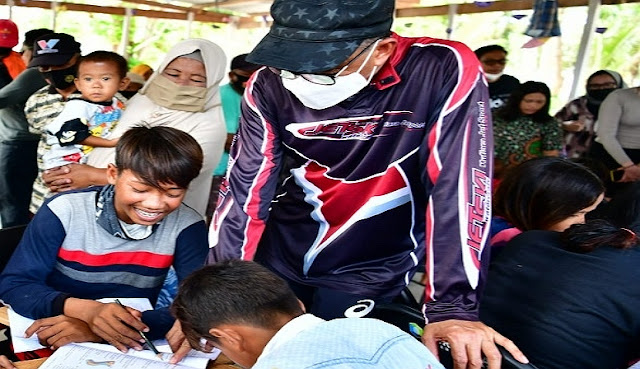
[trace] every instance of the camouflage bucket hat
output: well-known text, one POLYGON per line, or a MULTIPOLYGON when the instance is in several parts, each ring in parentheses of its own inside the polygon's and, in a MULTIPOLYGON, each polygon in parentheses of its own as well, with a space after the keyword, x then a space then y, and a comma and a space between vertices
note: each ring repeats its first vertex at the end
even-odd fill
POLYGON ((317 73, 333 69, 347 59, 365 39, 387 36, 390 32, 394 11, 395 0, 275 0, 271 8, 273 23, 269 32, 246 58, 250 62, 286 70, 296 73, 317 73))

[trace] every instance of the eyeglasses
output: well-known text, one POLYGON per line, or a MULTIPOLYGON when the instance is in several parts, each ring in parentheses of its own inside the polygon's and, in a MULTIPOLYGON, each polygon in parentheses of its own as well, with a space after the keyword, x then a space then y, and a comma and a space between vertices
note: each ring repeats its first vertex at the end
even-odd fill
POLYGON ((587 89, 594 89, 592 90, 603 89, 615 88, 617 87, 617 83, 615 82, 608 82, 604 83, 597 83, 589 84, 587 85, 587 89))
POLYGON ((481 63, 491 66, 498 65, 506 65, 507 61, 507 59, 488 59, 484 60, 481 60, 481 63))
POLYGON ((280 69, 273 67, 267 67, 273 73, 284 79, 292 80, 296 78, 300 77, 312 83, 322 85, 334 85, 336 82, 336 77, 345 70, 354 61, 359 58, 362 54, 379 40, 382 38, 380 38, 375 40, 369 44, 364 48, 355 56, 342 67, 339 71, 334 74, 324 74, 302 73, 298 74, 285 70, 280 69))

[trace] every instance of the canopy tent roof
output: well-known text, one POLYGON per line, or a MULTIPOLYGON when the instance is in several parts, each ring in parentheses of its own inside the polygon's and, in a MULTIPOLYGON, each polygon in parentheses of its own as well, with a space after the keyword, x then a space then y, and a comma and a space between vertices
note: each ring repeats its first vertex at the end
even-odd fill
MULTIPOLYGON (((272 0, 181 0, 177 1, 167 0, 86 0, 81 3, 71 1, 19 0, 0 0, 0 5, 8 5, 24 7, 31 7, 123 15, 130 9, 134 16, 142 16, 156 18, 191 20, 203 22, 233 23, 240 28, 246 28, 263 26, 270 21, 269 10, 272 0)), ((455 14, 461 14, 506 11, 529 10, 533 8, 534 0, 514 0, 462 2, 457 4, 430 6, 421 5, 420 0, 396 0, 396 17, 412 17, 446 15, 450 14, 451 7, 455 5, 455 14)), ((559 7, 589 6, 589 0, 559 0, 559 7)), ((640 2, 640 0, 602 0, 601 5, 609 5, 640 2)))

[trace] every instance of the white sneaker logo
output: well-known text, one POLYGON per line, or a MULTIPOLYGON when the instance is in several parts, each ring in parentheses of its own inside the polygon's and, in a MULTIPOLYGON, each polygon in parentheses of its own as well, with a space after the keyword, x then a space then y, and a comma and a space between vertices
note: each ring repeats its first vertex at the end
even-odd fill
POLYGON ((360 300, 354 305, 349 308, 344 312, 344 316, 348 318, 359 318, 363 317, 367 315, 371 312, 375 305, 375 301, 368 299, 360 300))

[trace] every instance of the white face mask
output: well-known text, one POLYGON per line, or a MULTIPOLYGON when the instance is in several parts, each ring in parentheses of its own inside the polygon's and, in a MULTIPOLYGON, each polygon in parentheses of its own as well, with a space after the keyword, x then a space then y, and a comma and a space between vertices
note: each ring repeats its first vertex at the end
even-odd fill
POLYGON ((498 80, 503 74, 503 72, 499 72, 501 73, 493 74, 489 73, 485 73, 485 76, 489 82, 494 82, 498 80))
POLYGON ((374 45, 364 61, 357 71, 345 76, 339 76, 348 66, 346 66, 335 75, 335 83, 331 85, 323 85, 311 82, 300 76, 292 79, 281 78, 284 87, 298 98, 302 104, 309 108, 317 110, 322 110, 337 104, 356 94, 368 85, 375 73, 377 66, 374 66, 368 78, 363 77, 360 73, 369 60, 377 46, 379 39, 374 45))

